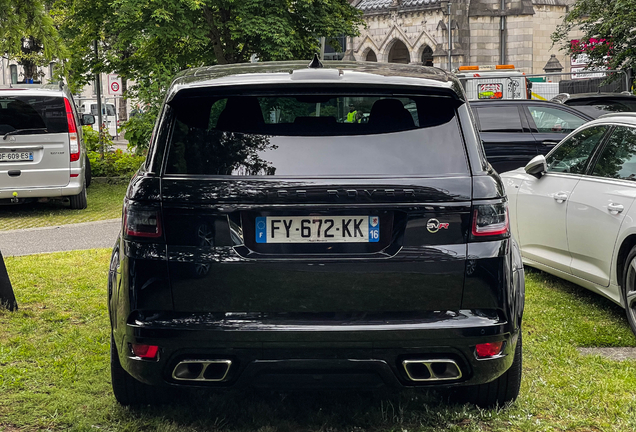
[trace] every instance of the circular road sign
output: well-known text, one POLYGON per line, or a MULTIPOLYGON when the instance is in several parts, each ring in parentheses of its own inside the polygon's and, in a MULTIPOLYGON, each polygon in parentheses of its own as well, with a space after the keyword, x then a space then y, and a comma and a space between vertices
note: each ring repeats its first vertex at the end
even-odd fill
POLYGON ((119 83, 115 81, 111 83, 111 90, 114 92, 118 92, 120 87, 119 83))

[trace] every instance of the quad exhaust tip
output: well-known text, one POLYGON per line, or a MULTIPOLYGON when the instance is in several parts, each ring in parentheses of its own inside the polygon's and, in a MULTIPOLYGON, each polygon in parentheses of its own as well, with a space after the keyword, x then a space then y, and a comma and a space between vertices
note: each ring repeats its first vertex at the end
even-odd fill
POLYGON ((184 360, 178 363, 174 369, 172 374, 172 378, 178 381, 219 382, 225 380, 233 361, 224 359, 216 360, 184 360))
POLYGON ((402 364, 408 377, 411 381, 420 382, 444 381, 453 380, 459 380, 462 376, 462 372, 458 365, 454 360, 448 359, 429 359, 425 360, 404 360, 402 364))

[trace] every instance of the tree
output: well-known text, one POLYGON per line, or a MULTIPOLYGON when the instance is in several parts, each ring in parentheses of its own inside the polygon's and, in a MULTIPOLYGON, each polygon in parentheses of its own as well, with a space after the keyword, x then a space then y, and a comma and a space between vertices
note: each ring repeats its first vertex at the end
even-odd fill
POLYGON ((324 36, 337 45, 334 38, 340 35, 357 35, 359 26, 363 25, 360 11, 351 6, 347 0, 92 0, 56 0, 57 15, 65 17, 60 30, 66 40, 71 40, 71 57, 65 67, 71 81, 77 85, 86 84, 92 77, 87 72, 113 72, 138 83, 130 92, 142 102, 144 114, 127 127, 138 125, 144 130, 136 131, 133 136, 149 137, 148 125, 157 113, 162 97, 162 91, 178 71, 197 66, 246 62, 254 53, 262 60, 309 59, 319 48, 317 37, 324 36), (89 49, 92 40, 99 40, 101 54, 97 59, 89 49))
POLYGON ((64 56, 64 50, 53 20, 47 11, 49 4, 46 0, 0 0, 0 43, 0 52, 7 54, 10 58, 14 58, 23 66, 25 79, 37 78, 37 66, 43 66, 56 57, 64 56))
POLYGON ((626 69, 636 67, 636 35, 633 31, 636 14, 636 0, 578 0, 565 16, 562 24, 558 26, 552 37, 553 42, 560 45, 571 55, 583 53, 588 54, 590 61, 590 66, 603 66, 612 69, 626 69), (576 45, 570 42, 570 34, 577 29, 583 32, 583 36, 576 45))

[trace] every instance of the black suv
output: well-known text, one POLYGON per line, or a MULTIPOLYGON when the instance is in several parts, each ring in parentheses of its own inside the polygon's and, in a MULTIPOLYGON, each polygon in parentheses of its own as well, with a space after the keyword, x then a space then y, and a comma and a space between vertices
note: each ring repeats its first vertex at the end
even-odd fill
POLYGON ((111 257, 108 291, 112 334, 111 353, 112 385, 117 400, 123 404, 159 403, 172 388, 187 387, 230 388, 248 386, 279 389, 411 387, 448 389, 462 399, 487 407, 516 399, 521 379, 521 322, 524 303, 524 276, 519 252, 509 233, 507 202, 500 179, 486 161, 460 83, 439 69, 411 66, 315 61, 311 64, 293 62, 209 67, 185 71, 173 80, 156 126, 147 161, 130 183, 124 203, 122 232, 111 257), (353 110, 369 116, 366 123, 349 114, 353 110))
POLYGON ((525 166, 531 159, 540 154, 545 155, 558 143, 570 133, 583 124, 594 118, 589 115, 564 105, 545 101, 521 99, 517 100, 494 100, 470 101, 476 119, 488 160, 496 171, 501 173, 525 166))

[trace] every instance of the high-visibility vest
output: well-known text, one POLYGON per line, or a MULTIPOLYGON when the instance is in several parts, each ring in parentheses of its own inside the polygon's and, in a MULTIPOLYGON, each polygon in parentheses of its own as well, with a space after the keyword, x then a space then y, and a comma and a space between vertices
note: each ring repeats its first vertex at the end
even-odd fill
POLYGON ((347 122, 351 123, 355 123, 356 121, 356 117, 357 111, 352 111, 354 112, 349 112, 347 115, 347 122))

